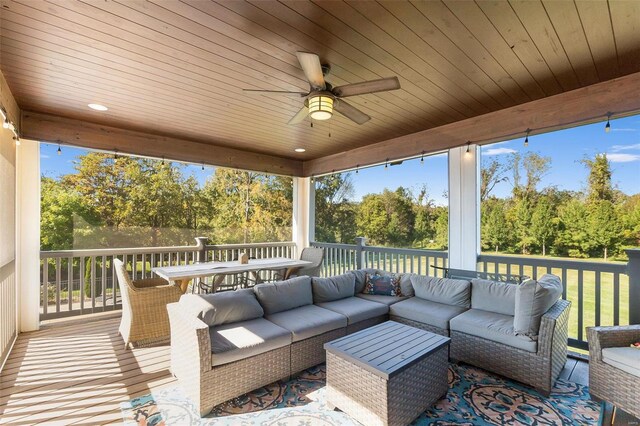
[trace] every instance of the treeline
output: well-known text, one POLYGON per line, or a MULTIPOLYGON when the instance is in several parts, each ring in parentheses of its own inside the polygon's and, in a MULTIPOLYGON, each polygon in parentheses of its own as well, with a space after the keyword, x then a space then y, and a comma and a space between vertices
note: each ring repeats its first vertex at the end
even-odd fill
POLYGON ((626 195, 612 185, 610 164, 605 154, 596 155, 593 159, 585 158, 581 163, 589 170, 586 190, 578 192, 557 190, 554 186, 540 190, 536 188, 551 166, 551 158, 528 152, 525 156, 515 153, 509 155, 504 162, 494 160, 482 167, 482 185, 481 189, 482 209, 482 249, 489 251, 523 254, 551 255, 564 257, 593 258, 625 257, 624 248, 640 246, 640 194, 626 195), (490 194, 495 185, 506 180, 512 184, 511 197, 499 198, 490 194))
POLYGON ((382 193, 365 195, 360 203, 350 201, 353 197, 353 186, 350 173, 324 176, 316 179, 316 241, 353 244, 356 236, 365 236, 368 244, 395 247, 416 247, 445 250, 448 244, 448 211, 446 207, 435 205, 424 185, 416 192, 401 186, 394 191, 385 188, 382 193))
POLYGON ((43 177, 41 183, 41 246, 43 250, 56 250, 81 248, 160 246, 185 245, 194 244, 194 236, 207 236, 215 244, 291 240, 292 178, 218 168, 201 188, 194 176, 185 176, 183 165, 146 159, 113 156, 100 153, 91 153, 77 157, 74 172, 57 178, 43 177))

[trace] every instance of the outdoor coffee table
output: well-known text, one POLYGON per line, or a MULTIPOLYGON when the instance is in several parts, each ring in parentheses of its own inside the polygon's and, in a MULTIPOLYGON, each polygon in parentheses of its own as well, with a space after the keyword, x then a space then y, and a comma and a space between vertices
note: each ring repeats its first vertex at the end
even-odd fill
POLYGON ((338 408, 364 425, 406 425, 448 392, 448 348, 450 338, 392 321, 380 324, 325 344, 327 360, 326 393, 329 406, 338 408))

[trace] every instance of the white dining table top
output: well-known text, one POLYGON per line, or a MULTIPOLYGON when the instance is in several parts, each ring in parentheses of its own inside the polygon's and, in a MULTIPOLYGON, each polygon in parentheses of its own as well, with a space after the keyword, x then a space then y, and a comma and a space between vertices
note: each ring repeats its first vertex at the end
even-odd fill
POLYGON ((197 263, 193 264, 152 268, 152 272, 160 277, 170 281, 182 280, 212 276, 222 274, 229 274, 265 270, 269 270, 302 267, 312 264, 312 262, 286 258, 267 258, 263 259, 250 259, 247 264, 242 264, 238 261, 197 263))

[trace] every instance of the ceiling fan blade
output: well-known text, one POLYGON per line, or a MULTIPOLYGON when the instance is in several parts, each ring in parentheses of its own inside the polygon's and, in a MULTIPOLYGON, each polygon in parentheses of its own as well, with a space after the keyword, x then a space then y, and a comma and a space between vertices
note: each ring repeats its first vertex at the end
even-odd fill
POLYGON ((302 97, 306 96, 308 94, 307 92, 291 91, 270 90, 254 89, 243 89, 243 93, 248 94, 271 94, 298 95, 302 97))
POLYGON ((297 57, 307 79, 313 88, 317 90, 325 90, 326 86, 319 57, 315 54, 306 52, 296 52, 297 57))
POLYGON ((397 77, 387 78, 367 81, 335 87, 332 92, 337 96, 341 97, 345 97, 393 90, 400 89, 400 83, 397 77))
POLYGON ((289 125, 293 125, 301 123, 306 117, 308 114, 308 110, 307 106, 303 106, 289 121, 288 123, 289 125))
POLYGON ((358 124, 363 124, 371 119, 371 117, 361 111, 345 101, 337 98, 334 104, 334 109, 346 117, 358 124))

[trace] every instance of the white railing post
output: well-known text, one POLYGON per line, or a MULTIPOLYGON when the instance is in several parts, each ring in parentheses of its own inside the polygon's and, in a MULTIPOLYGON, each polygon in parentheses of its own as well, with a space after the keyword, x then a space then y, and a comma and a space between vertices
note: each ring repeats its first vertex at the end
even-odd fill
POLYGON ((197 237, 195 238, 196 242, 196 248, 197 246, 196 262, 199 263, 203 263, 207 261, 207 250, 206 246, 208 242, 208 238, 206 237, 197 237))
POLYGON ((448 195, 449 203, 449 267, 457 269, 476 270, 477 258, 480 251, 480 211, 479 188, 480 183, 479 150, 477 145, 472 144, 462 147, 454 148, 449 150, 449 191, 448 195))
POLYGON ((292 239, 296 244, 296 256, 299 256, 303 249, 309 246, 309 243, 314 240, 315 234, 315 187, 311 181, 311 178, 293 177, 293 195, 292 206, 293 210, 292 231, 292 239))
POLYGON ((364 268, 365 260, 364 255, 365 257, 365 254, 364 250, 366 243, 366 238, 364 237, 356 237, 356 263, 357 269, 361 269, 364 268))
POLYGON ((640 324, 640 249, 625 249, 629 259, 626 270, 629 278, 629 324, 640 324))

